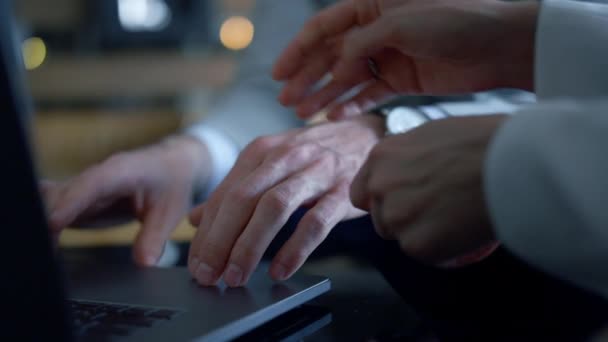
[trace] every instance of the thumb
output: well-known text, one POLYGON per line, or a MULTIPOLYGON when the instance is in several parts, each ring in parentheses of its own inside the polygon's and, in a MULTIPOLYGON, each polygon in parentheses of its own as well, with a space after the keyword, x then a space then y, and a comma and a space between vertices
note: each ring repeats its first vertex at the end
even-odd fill
POLYGON ((156 265, 164 250, 165 244, 179 223, 186 211, 186 205, 182 201, 169 198, 152 205, 148 212, 143 215, 142 226, 136 237, 133 248, 133 256, 134 260, 137 265, 147 267, 156 265))
POLYGON ((196 228, 198 228, 201 222, 203 214, 204 208, 204 204, 199 205, 193 209, 191 211, 189 215, 189 221, 192 226, 196 228))
POLYGON ((399 41, 403 41, 403 37, 399 37, 404 33, 400 28, 400 24, 401 20, 395 15, 385 15, 368 25, 363 27, 352 29, 348 35, 344 39, 342 54, 343 58, 350 61, 371 56, 383 49, 389 47, 402 48, 397 46, 399 41))
POLYGON ((361 168, 353 180, 350 187, 350 196, 352 204, 357 208, 367 211, 369 211, 370 203, 369 199, 368 188, 369 168, 369 161, 367 161, 361 168))
POLYGON ((49 217, 49 225, 52 231, 57 232, 63 229, 63 222, 58 222, 58 220, 53 220, 54 209, 57 208, 59 203, 61 203, 60 199, 62 192, 62 188, 59 183, 47 180, 41 180, 38 185, 39 185, 39 190, 44 201, 45 206, 49 217))
POLYGON ((60 184, 54 181, 46 180, 47 179, 39 181, 39 188, 42 194, 44 195, 51 191, 58 186, 60 184))

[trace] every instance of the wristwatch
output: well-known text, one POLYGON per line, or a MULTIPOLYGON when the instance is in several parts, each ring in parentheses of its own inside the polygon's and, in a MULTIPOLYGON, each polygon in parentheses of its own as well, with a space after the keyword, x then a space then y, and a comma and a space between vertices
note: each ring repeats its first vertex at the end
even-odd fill
MULTIPOLYGON (((386 135, 392 135, 404 133, 417 127, 428 121, 456 117, 499 114, 510 114, 514 113, 523 106, 531 102, 522 102, 518 103, 492 94, 485 94, 483 98, 479 98, 471 101, 443 102, 418 107, 402 106, 396 106, 383 105, 372 110, 368 113, 382 117, 385 121, 386 131, 386 135)), ((479 94, 480 97, 484 94, 479 94)))
POLYGON ((417 127, 430 120, 430 118, 421 110, 415 107, 410 107, 401 106, 397 107, 392 107, 378 108, 370 111, 370 114, 376 115, 382 117, 385 121, 386 131, 386 135, 393 135, 405 133, 417 127))

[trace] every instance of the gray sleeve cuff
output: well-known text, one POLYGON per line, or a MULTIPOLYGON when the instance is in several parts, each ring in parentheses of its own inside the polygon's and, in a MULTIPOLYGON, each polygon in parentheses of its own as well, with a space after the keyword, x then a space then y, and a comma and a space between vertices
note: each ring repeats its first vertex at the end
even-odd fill
POLYGON ((608 92, 608 84, 602 74, 608 67, 608 48, 606 44, 608 40, 608 0, 582 1, 560 0, 543 0, 539 17, 536 44, 535 86, 537 95, 542 100, 567 96, 581 98, 587 98, 605 96, 608 92))
POLYGON ((604 112, 607 106, 583 107, 572 102, 565 102, 560 105, 555 104, 528 109, 511 118, 500 130, 491 144, 486 160, 484 185, 487 206, 498 237, 506 247, 524 260, 540 269, 608 297, 608 273, 604 271, 604 266, 608 261, 608 212, 605 208, 605 195, 608 191, 606 176, 608 172, 608 160, 605 156, 605 138, 608 127, 608 117, 604 112))

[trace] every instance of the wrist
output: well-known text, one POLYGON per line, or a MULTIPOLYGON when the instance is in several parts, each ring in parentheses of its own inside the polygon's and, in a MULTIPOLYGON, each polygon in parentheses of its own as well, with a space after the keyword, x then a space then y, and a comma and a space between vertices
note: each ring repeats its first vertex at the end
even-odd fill
POLYGON ((211 172, 209 166, 211 162, 210 153, 206 145, 197 138, 186 135, 177 135, 166 139, 163 143, 165 147, 169 149, 169 156, 172 158, 176 158, 175 161, 178 165, 182 165, 191 170, 193 179, 193 189, 200 189, 205 187, 211 176, 211 172))
POLYGON ((384 119, 377 115, 366 114, 358 116, 355 120, 359 121, 363 125, 368 129, 372 137, 376 142, 383 138, 386 134, 386 128, 385 119, 384 119))

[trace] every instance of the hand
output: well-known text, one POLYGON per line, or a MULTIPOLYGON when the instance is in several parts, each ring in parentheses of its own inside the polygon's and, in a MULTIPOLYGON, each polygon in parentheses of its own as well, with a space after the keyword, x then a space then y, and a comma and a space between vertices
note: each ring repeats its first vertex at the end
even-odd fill
POLYGON ((165 243, 174 229, 191 207, 192 189, 205 182, 208 175, 206 165, 207 151, 203 144, 193 138, 183 136, 172 138, 154 146, 115 155, 98 165, 91 167, 75 178, 64 183, 42 182, 42 187, 47 203, 52 231, 55 236, 66 226, 106 225, 111 221, 137 218, 143 224, 134 244, 134 260, 141 266, 154 266, 163 251, 165 243))
POLYGON ((436 264, 449 264, 474 261, 488 254, 496 246, 485 203, 483 188, 483 166, 487 148, 496 131, 508 117, 503 115, 454 118, 430 122, 405 134, 387 138, 373 149, 367 161, 352 183, 351 196, 354 205, 362 209, 371 211, 376 231, 384 238, 398 240, 404 252, 424 261, 436 264))
POLYGON ((532 89, 533 80, 534 41, 538 7, 535 2, 514 3, 492 0, 343 0, 312 18, 282 54, 274 66, 273 77, 286 83, 279 97, 280 102, 287 106, 295 106, 298 116, 307 118, 325 107, 330 106, 328 117, 334 119, 364 112, 397 95, 426 93, 441 94, 478 91, 500 87, 532 89), (327 72, 333 79, 319 90, 312 89, 327 72), (363 88, 354 97, 343 100, 346 93, 357 87, 363 88), (377 75, 368 64, 369 57, 376 63, 377 75))
POLYGON ((290 277, 325 238, 333 227, 342 220, 353 218, 364 213, 352 207, 349 196, 349 188, 354 175, 365 160, 369 151, 383 134, 383 121, 373 115, 354 119, 297 129, 278 135, 259 138, 247 147, 237 161, 235 166, 206 203, 192 212, 191 219, 193 225, 201 224, 191 245, 188 266, 193 277, 203 286, 215 285, 222 276, 227 285, 234 287, 245 285, 272 240, 297 208, 306 205, 311 208, 302 218, 293 234, 273 259, 270 269, 271 278, 282 280, 290 277))

